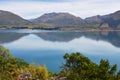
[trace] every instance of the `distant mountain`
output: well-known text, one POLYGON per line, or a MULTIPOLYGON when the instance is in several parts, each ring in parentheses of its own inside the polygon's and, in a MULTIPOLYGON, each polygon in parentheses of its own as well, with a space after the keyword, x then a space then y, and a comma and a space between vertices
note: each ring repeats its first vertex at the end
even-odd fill
POLYGON ((116 12, 106 15, 101 16, 99 15, 91 17, 85 19, 84 22, 85 20, 87 24, 99 24, 98 28, 99 27, 108 27, 113 29, 120 28, 120 11, 116 11, 116 12))
POLYGON ((117 12, 107 15, 101 17, 102 21, 101 25, 102 25, 106 23, 107 23, 110 28, 115 28, 113 29, 120 28, 120 11, 115 11, 117 12))
POLYGON ((31 24, 30 22, 26 20, 15 14, 7 11, 0 10, 0 26, 22 26, 26 25, 31 24))
POLYGON ((54 26, 61 27, 65 26, 63 27, 67 26, 70 27, 70 26, 74 27, 72 26, 80 26, 82 24, 83 20, 79 17, 77 17, 71 14, 67 13, 47 13, 49 14, 45 14, 35 19, 31 20, 32 22, 37 23, 45 23, 53 25, 54 26))
POLYGON ((45 14, 35 19, 31 20, 33 23, 44 23, 59 27, 63 27, 61 26, 65 27, 68 26, 68 27, 72 26, 70 27, 76 27, 74 26, 79 27, 89 27, 93 28, 91 27, 95 28, 93 27, 100 28, 111 28, 113 29, 120 28, 120 11, 118 11, 116 12, 111 14, 100 16, 100 15, 89 17, 85 19, 81 19, 80 17, 77 17, 68 13, 51 13, 45 14))
POLYGON ((87 28, 94 28, 99 29, 97 28, 106 29, 120 29, 120 11, 117 11, 113 13, 106 15, 101 16, 101 15, 94 16, 86 18, 87 19, 82 19, 79 17, 77 17, 69 13, 48 13, 43 15, 39 17, 28 21, 29 20, 26 20, 19 16, 11 12, 0 10, 0 28, 5 26, 9 27, 12 26, 13 28, 16 27, 23 27, 27 25, 27 28, 40 29, 47 29, 51 28, 56 29, 63 29, 63 28, 66 29, 67 31, 68 27, 72 28, 71 30, 77 28, 75 29, 80 29, 81 27, 86 29, 87 28), (58 28, 61 27, 62 27, 62 28, 58 28))
POLYGON ((102 23, 101 16, 99 15, 95 16, 89 17, 83 20, 86 22, 84 23, 89 24, 94 24, 92 25, 96 24, 99 24, 100 26, 101 21, 102 23))

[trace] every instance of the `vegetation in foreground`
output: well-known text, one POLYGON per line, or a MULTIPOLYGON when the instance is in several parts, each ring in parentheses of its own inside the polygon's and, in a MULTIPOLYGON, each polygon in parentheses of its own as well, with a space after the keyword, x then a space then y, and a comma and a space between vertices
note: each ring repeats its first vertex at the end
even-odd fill
POLYGON ((4 48, 5 47, 0 46, 0 80, 48 80, 48 72, 45 66, 37 66, 33 64, 29 64, 24 61, 24 60, 17 58, 16 58, 12 56, 11 55, 8 49, 4 48))
POLYGON ((63 66, 63 68, 60 74, 62 76, 66 75, 64 76, 66 76, 68 80, 120 80, 120 70, 117 74, 117 66, 116 64, 111 66, 108 60, 103 60, 103 58, 100 62, 100 64, 97 64, 91 61, 91 60, 80 53, 76 53, 68 54, 68 53, 64 55, 65 63, 63 66))
POLYGON ((120 70, 118 73, 117 70, 117 65, 110 65, 110 64, 108 60, 102 60, 101 59, 100 64, 97 64, 91 61, 91 60, 80 53, 74 53, 68 54, 67 52, 64 56, 65 62, 62 67, 61 72, 56 75, 53 74, 47 70, 45 66, 37 66, 33 64, 29 64, 24 61, 24 60, 18 58, 12 57, 8 49, 4 48, 5 47, 0 46, 0 80, 52 80, 50 79, 55 80, 120 80, 120 70), (56 78, 58 79, 55 79, 56 78))

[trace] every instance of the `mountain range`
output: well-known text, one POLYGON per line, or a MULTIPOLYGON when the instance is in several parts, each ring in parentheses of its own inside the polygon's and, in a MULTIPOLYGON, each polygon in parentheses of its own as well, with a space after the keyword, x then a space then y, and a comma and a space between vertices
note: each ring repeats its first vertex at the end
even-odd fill
POLYGON ((35 19, 31 20, 33 23, 45 23, 50 24, 54 26, 60 27, 65 26, 77 26, 81 25, 82 21, 83 20, 79 17, 77 17, 71 14, 67 13, 47 13, 49 14, 45 14, 35 19))
POLYGON ((0 26, 17 26, 17 27, 26 25, 31 24, 31 22, 27 20, 26 20, 19 16, 11 12, 0 10, 0 26))
POLYGON ((21 17, 11 12, 7 11, 0 10, 0 27, 4 28, 7 27, 7 28, 10 27, 27 27, 31 28, 29 27, 36 28, 57 28, 55 27, 62 28, 98 28, 109 29, 107 28, 112 29, 120 29, 120 11, 117 11, 113 13, 105 15, 98 15, 90 17, 83 19, 79 17, 77 17, 69 13, 58 13, 52 12, 54 13, 48 13, 44 14, 41 16, 37 18, 29 20, 24 19, 21 17))

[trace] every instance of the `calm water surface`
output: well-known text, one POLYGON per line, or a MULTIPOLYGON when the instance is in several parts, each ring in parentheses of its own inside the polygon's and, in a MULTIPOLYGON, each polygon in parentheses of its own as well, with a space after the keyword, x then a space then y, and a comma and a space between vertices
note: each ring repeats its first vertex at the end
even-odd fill
POLYGON ((93 61, 97 63, 99 63, 100 59, 107 59, 109 60, 111 64, 118 64, 119 68, 120 66, 120 32, 92 32, 68 31, 53 31, 35 30, 0 30, 0 44, 1 44, 10 50, 12 54, 13 55, 19 58, 23 58, 26 61, 30 63, 34 62, 37 64, 43 65, 46 64, 47 68, 51 71, 58 72, 63 63, 64 63, 63 56, 65 53, 80 52, 91 59, 93 61))

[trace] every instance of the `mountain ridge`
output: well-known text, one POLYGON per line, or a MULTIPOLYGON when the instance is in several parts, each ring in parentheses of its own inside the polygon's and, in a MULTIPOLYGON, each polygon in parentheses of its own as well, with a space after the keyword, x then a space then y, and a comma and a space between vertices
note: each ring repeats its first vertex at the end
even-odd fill
POLYGON ((52 12, 54 13, 48 13, 44 14, 41 16, 37 18, 32 20, 33 23, 45 23, 50 24, 54 26, 77 26, 80 25, 80 21, 81 21, 83 20, 79 17, 77 17, 69 13, 58 13, 52 12), (63 24, 64 22, 64 25, 63 24))
POLYGON ((31 22, 27 20, 26 20, 19 16, 13 13, 8 11, 0 10, 0 25, 5 26, 12 26, 10 25, 15 26, 22 26, 26 25, 31 24, 31 22))
POLYGON ((98 15, 90 17, 83 19, 79 17, 77 17, 68 13, 67 14, 65 13, 61 13, 65 16, 63 17, 59 16, 62 14, 60 13, 48 13, 41 16, 37 18, 33 19, 33 21, 31 22, 36 23, 34 22, 38 23, 42 23, 53 24, 51 25, 56 24, 56 21, 58 21, 58 22, 63 24, 63 25, 58 25, 60 24, 54 25, 57 26, 65 26, 63 27, 68 26, 72 26, 76 27, 74 26, 81 27, 94 27, 92 26, 102 28, 108 28, 108 27, 113 29, 118 28, 120 28, 120 10, 118 11, 117 11, 113 13, 105 15, 98 15), (67 25, 64 25, 64 24, 67 23, 63 20, 70 21, 67 25), (56 20, 56 14, 58 18, 56 20), (67 19, 65 18, 67 15, 67 19), (62 21, 60 21, 61 19, 62 17, 62 21), (71 17, 72 15, 72 19, 71 17), (45 16, 46 15, 48 16, 45 16))
POLYGON ((34 19, 30 20, 23 19, 23 18, 11 12, 7 11, 0 10, 0 26, 9 26, 11 25, 15 27, 19 27, 22 26, 22 27, 27 25, 28 26, 31 28, 42 29, 46 28, 50 29, 48 28, 53 28, 58 29, 55 27, 61 28, 59 27, 66 28, 93 28, 108 29, 120 29, 120 10, 116 11, 116 12, 105 15, 98 15, 90 17, 83 19, 79 17, 77 17, 69 13, 64 13, 62 12, 58 13, 54 12, 52 13, 48 13, 41 15, 41 16, 34 19))

